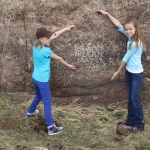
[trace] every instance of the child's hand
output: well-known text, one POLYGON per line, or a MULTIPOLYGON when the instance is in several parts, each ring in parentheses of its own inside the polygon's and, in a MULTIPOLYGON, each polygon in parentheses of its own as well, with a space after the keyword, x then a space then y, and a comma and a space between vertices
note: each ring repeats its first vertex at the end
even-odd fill
POLYGON ((99 12, 103 14, 109 14, 109 13, 103 10, 97 10, 97 12, 99 12))
POLYGON ((75 26, 76 25, 72 25, 67 27, 66 28, 67 31, 72 30, 75 26))
POLYGON ((76 70, 76 67, 72 65, 70 65, 69 63, 68 68, 75 70, 76 70))
POLYGON ((118 76, 119 72, 118 71, 114 73, 111 79, 112 80, 116 78, 118 76))

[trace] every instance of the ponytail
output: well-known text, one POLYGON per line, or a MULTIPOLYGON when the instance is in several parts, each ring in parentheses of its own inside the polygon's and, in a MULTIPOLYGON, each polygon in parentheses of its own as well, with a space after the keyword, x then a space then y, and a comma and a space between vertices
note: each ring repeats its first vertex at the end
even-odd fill
POLYGON ((42 46, 42 44, 40 40, 38 39, 35 45, 37 49, 39 49, 40 50, 42 46))

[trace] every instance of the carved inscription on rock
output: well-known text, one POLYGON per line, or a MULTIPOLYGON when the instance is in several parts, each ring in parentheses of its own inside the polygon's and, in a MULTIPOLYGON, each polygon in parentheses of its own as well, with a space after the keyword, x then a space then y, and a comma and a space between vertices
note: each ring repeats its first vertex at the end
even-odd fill
MULTIPOLYGON (((1 65, 0 72, 0 90, 17 91, 33 91, 33 85, 31 81, 31 76, 33 68, 32 59, 32 46, 35 39, 35 32, 38 27, 45 26, 51 30, 56 31, 68 25, 75 24, 75 29, 64 33, 51 43, 52 51, 63 58, 68 62, 77 66, 77 71, 72 71, 55 61, 52 61, 51 66, 51 88, 54 96, 68 96, 99 95, 100 90, 103 94, 108 92, 113 84, 117 82, 124 85, 125 78, 123 70, 119 77, 119 78, 113 82, 110 79, 112 75, 116 70, 118 68, 126 50, 126 37, 119 32, 105 15, 97 14, 95 10, 102 9, 106 10, 109 12, 123 23, 127 18, 132 17, 136 18, 138 21, 147 44, 147 51, 143 53, 142 60, 146 76, 150 76, 150 43, 149 45, 150 32, 149 28, 150 24, 150 0, 125 0, 127 1, 115 0, 110 1, 108 0, 83 0, 85 1, 77 0, 54 0, 0 0, 0 34, 1 32, 0 41, 0 61, 1 65), (107 92, 107 85, 109 90, 107 92)), ((117 92, 119 88, 116 88, 116 94, 117 92)), ((107 93, 107 99, 110 98, 107 93)))

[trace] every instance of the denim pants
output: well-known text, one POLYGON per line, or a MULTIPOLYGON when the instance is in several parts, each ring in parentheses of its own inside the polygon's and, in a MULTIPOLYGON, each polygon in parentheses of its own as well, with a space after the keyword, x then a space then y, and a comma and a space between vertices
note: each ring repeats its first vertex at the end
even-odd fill
POLYGON ((143 128, 144 127, 143 118, 144 120, 143 113, 142 105, 141 103, 139 94, 140 94, 141 83, 142 83, 143 72, 141 73, 134 73, 128 72, 126 69, 126 78, 128 94, 128 108, 127 123, 135 127, 139 128, 143 128))
POLYGON ((42 100, 42 101, 44 105, 44 112, 47 126, 51 126, 54 125, 54 122, 52 118, 52 113, 51 104, 52 106, 51 98, 51 94, 49 82, 40 82, 33 79, 32 80, 34 84, 35 89, 35 93, 36 95, 29 108, 28 112, 31 113, 35 112, 35 110, 40 101, 42 100))

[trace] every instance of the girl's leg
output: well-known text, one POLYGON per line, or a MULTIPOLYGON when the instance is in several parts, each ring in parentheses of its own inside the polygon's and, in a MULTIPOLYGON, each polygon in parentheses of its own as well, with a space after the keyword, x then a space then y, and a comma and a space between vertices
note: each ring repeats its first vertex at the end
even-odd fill
POLYGON ((32 113, 30 114, 34 113, 37 106, 41 100, 42 98, 41 97, 40 90, 38 86, 38 81, 37 81, 33 79, 34 86, 35 90, 35 95, 36 95, 29 108, 28 113, 32 113))
POLYGON ((42 99, 44 106, 44 112, 47 126, 50 127, 54 125, 54 122, 52 118, 52 113, 51 104, 52 106, 51 98, 51 94, 49 82, 39 82, 39 86, 42 99))
POLYGON ((143 118, 144 120, 143 114, 142 103, 141 105, 140 97, 139 95, 142 81, 143 73, 138 73, 140 74, 132 74, 132 95, 131 97, 134 109, 134 126, 138 128, 142 128, 144 127, 143 118))
POLYGON ((128 113, 126 122, 131 125, 133 125, 134 121, 133 123, 134 111, 133 106, 131 98, 132 90, 132 81, 131 83, 132 80, 131 73, 126 70, 126 80, 127 84, 128 98, 128 113))

